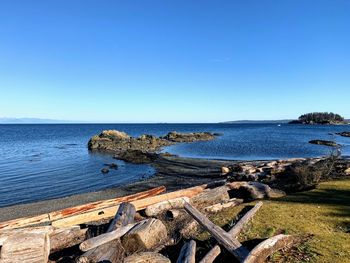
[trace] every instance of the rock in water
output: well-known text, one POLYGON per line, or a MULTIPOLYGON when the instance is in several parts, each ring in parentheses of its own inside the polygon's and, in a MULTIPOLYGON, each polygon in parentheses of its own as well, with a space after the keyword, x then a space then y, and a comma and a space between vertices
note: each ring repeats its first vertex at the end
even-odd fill
POLYGON ((342 132, 338 133, 335 134, 345 137, 350 137, 350 132, 342 132))
POLYGON ((203 141, 210 140, 214 139, 216 135, 213 134, 208 132, 188 133, 180 133, 173 131, 174 132, 170 132, 166 135, 161 138, 172 142, 186 142, 203 141))
POLYGON ((118 165, 115 163, 110 163, 108 164, 109 163, 105 164, 107 166, 111 169, 116 169, 114 170, 118 169, 118 165))
POLYGON ((101 169, 101 172, 105 174, 108 173, 109 173, 109 169, 108 168, 105 168, 101 169))
POLYGON ((185 142, 204 141, 213 139, 216 137, 214 134, 206 132, 192 133, 183 133, 171 132, 162 137, 157 137, 145 134, 138 137, 132 137, 127 134, 126 133, 114 130, 106 130, 97 135, 94 136, 89 140, 88 145, 89 150, 98 150, 108 152, 116 153, 116 158, 137 163, 145 163, 153 161, 148 154, 156 154, 162 147, 172 145, 176 143, 185 142))
POLYGON ((324 140, 313 140, 309 141, 310 144, 323 145, 332 147, 336 147, 339 146, 336 142, 332 141, 324 140))

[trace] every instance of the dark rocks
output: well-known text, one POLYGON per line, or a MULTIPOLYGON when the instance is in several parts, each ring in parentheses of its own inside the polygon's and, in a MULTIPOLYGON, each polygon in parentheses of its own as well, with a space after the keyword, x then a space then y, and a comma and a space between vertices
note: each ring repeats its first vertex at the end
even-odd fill
POLYGON ((101 171, 104 175, 105 174, 109 173, 109 169, 107 168, 102 168, 101 171))
POLYGON ((115 155, 114 158, 128 162, 136 164, 141 164, 150 163, 154 161, 157 157, 158 155, 155 153, 151 153, 139 150, 133 150, 129 149, 115 155))
POLYGON ((118 165, 115 163, 108 163, 110 164, 105 164, 106 167, 107 165, 110 169, 114 169, 117 170, 118 169, 118 165))
POLYGON ((216 135, 213 134, 208 132, 188 133, 180 133, 173 131, 174 132, 169 132, 166 136, 160 137, 163 139, 173 142, 188 142, 201 141, 205 141, 214 139, 216 135))
POLYGON ((116 158, 136 163, 147 163, 153 161, 154 155, 148 156, 149 153, 154 154, 161 150, 162 147, 171 145, 176 143, 185 142, 204 141, 214 139, 215 135, 207 132, 191 133, 185 133, 169 132, 166 136, 160 137, 156 137, 152 135, 145 134, 138 137, 132 137, 127 134, 126 133, 114 130, 106 130, 98 135, 94 136, 89 140, 88 145, 89 150, 96 150, 114 153, 116 154, 116 158))
POLYGON ((342 132, 338 133, 335 134, 345 137, 350 137, 350 132, 342 132))
POLYGON ((308 142, 311 144, 322 145, 326 146, 335 147, 339 146, 336 142, 332 141, 324 140, 312 140, 308 142))

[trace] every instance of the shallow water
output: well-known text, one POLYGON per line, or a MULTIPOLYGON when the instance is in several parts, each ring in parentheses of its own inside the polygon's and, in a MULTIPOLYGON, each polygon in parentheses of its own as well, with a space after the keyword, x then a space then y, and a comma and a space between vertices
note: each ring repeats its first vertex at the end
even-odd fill
POLYGON ((343 154, 350 155, 350 138, 335 136, 329 134, 346 130, 350 130, 350 126, 315 126, 264 124, 48 124, 37 124, 29 125, 21 124, 19 125, 0 125, 0 207, 16 204, 66 196, 79 193, 100 190, 136 181, 153 174, 153 169, 147 165, 138 165, 128 164, 114 159, 108 155, 89 153, 86 146, 89 138, 105 129, 118 129, 135 136, 147 133, 159 136, 171 131, 189 132, 206 131, 221 133, 223 135, 212 141, 187 144, 179 144, 168 147, 164 150, 181 156, 205 158, 226 159, 269 159, 299 157, 312 157, 329 154, 330 147, 307 144, 310 139, 327 139, 334 140, 343 145, 343 154), (109 174, 102 174, 100 171, 106 163, 116 162, 119 166, 118 170, 111 169, 109 174))

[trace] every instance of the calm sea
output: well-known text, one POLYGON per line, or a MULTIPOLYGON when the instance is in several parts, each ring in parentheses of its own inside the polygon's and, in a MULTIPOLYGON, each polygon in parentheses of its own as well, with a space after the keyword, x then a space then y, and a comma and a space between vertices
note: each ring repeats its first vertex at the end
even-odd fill
POLYGON ((346 138, 332 135, 334 133, 350 129, 350 126, 315 126, 264 124, 47 124, 39 124, 31 125, 22 124, 18 125, 0 125, 0 207, 16 204, 60 197, 86 192, 99 190, 132 182, 152 175, 154 171, 149 165, 134 165, 115 160, 111 156, 100 154, 89 153, 86 146, 90 137, 106 129, 115 129, 127 132, 132 136, 136 136, 146 133, 156 135, 163 135, 170 131, 189 132, 207 131, 221 133, 222 136, 212 141, 187 144, 180 144, 166 148, 165 151, 188 157, 223 159, 238 159, 242 160, 286 158, 295 157, 312 157, 324 155, 330 152, 329 147, 307 144, 310 139, 327 139, 334 140, 343 145, 343 155, 350 155, 350 138, 346 138), (112 170, 107 174, 102 174, 100 171, 104 164, 114 162, 119 165, 119 170, 112 170))

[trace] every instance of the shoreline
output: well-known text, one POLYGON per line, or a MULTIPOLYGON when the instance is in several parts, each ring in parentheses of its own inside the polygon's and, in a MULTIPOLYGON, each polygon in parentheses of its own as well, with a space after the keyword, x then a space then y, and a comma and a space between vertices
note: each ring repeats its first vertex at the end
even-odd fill
MULTIPOLYGON (((264 160, 250 160, 246 161, 236 160, 219 160, 195 158, 190 158, 174 156, 161 156, 152 165, 156 169, 156 173, 152 177, 139 181, 120 186, 105 189, 100 191, 90 192, 52 199, 28 203, 9 206, 0 208, 0 222, 6 221, 23 217, 28 217, 50 212, 66 208, 97 201, 109 199, 132 194, 160 186, 165 185, 167 193, 173 191, 222 179, 226 179, 226 175, 221 175, 221 167, 228 166, 237 164, 241 165, 256 166, 269 162, 275 162, 288 163, 304 160, 313 161, 321 158, 296 158, 286 159, 264 160)), ((348 160, 348 157, 342 157, 343 160, 348 160)))
MULTIPOLYGON (((186 174, 176 175, 162 174, 157 171, 154 175, 146 179, 121 186, 113 187, 98 191, 71 195, 65 197, 57 198, 34 202, 13 205, 0 208, 0 222, 14 219, 22 217, 33 216, 66 208, 101 200, 110 199, 143 191, 156 187, 164 185, 168 191, 174 191, 180 189, 202 184, 218 179, 220 177, 208 176, 195 176, 186 174)), ((211 166, 210 170, 216 170, 220 167, 225 164, 237 162, 238 161, 227 161, 177 157, 171 157, 175 158, 186 165, 192 164, 192 168, 196 169, 200 165, 204 165, 203 169, 207 169, 211 166)))

